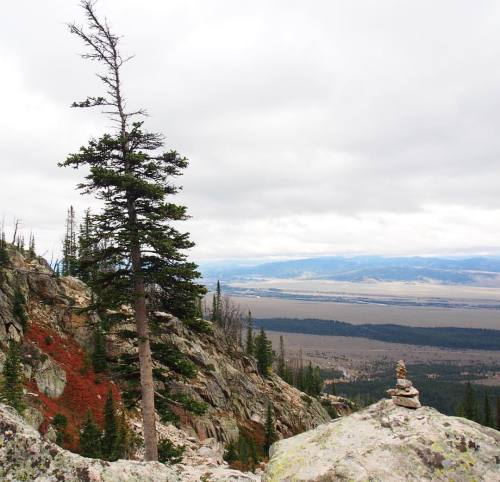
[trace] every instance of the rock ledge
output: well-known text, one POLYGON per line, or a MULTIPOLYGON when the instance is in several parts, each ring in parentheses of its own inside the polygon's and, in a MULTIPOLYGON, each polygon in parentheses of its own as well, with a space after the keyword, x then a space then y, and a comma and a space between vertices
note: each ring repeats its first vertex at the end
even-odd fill
POLYGON ((500 432, 462 418, 445 416, 428 406, 411 410, 394 404, 392 400, 382 400, 354 414, 320 426, 315 429, 279 442, 272 446, 271 459, 264 478, 265 482, 275 482, 288 480, 325 482, 338 480, 361 481, 420 481, 424 480, 443 481, 500 481, 500 432))

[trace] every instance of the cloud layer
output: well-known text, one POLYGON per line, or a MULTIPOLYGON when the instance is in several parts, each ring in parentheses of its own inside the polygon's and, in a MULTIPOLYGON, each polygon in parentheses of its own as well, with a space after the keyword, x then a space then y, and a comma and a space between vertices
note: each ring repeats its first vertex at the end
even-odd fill
MULTIPOLYGON (((500 120, 500 6, 495 1, 360 1, 356 2, 322 1, 151 1, 141 5, 131 0, 100 0, 98 8, 124 36, 123 49, 138 56, 126 67, 126 88, 130 106, 145 106, 149 112, 148 127, 166 133, 168 144, 190 158, 192 164, 181 182, 185 187, 180 199, 188 205, 193 218, 185 224, 197 243, 192 255, 198 258, 289 256, 358 253, 398 254, 499 253, 500 169, 500 136, 496 133, 500 120)), ((37 234, 41 252, 58 251, 66 207, 72 203, 80 210, 94 202, 75 193, 74 188, 82 173, 56 168, 56 163, 107 127, 108 122, 96 112, 68 109, 72 101, 102 92, 91 64, 76 56, 83 48, 67 31, 63 23, 83 18, 77 5, 65 0, 53 0, 49 3, 22 0, 3 7, 0 47, 4 75, 0 79, 3 116, 0 121, 0 212, 9 224, 14 216, 21 218, 26 232, 32 229, 37 234)))

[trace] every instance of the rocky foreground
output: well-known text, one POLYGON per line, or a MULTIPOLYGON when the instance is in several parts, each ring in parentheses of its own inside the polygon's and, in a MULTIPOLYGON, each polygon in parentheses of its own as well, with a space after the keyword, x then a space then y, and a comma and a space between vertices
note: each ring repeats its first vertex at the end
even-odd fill
POLYGON ((312 482, 345 481, 467 481, 500 481, 500 432, 461 418, 446 416, 427 406, 414 410, 395 405, 392 400, 383 400, 359 412, 320 426, 315 429, 279 442, 272 447, 272 458, 263 476, 231 470, 227 467, 191 466, 182 464, 167 466, 159 463, 128 461, 107 462, 85 458, 62 449, 42 436, 9 408, 0 403, 0 481, 69 482, 181 482, 249 482, 308 481, 312 482))
POLYGON ((250 473, 246 474, 225 467, 191 466, 178 465, 169 466, 156 462, 141 462, 125 460, 110 462, 86 458, 65 450, 47 440, 8 407, 0 403, 0 481, 61 482, 196 482, 202 480, 209 482, 255 482, 261 480, 259 476, 250 473))
POLYGON ((321 425, 315 429, 276 443, 272 448, 272 456, 264 477, 264 482, 293 481, 323 482, 334 481, 438 481, 500 481, 500 432, 462 418, 445 416, 428 406, 413 410, 397 405, 391 400, 382 400, 352 415, 321 425))

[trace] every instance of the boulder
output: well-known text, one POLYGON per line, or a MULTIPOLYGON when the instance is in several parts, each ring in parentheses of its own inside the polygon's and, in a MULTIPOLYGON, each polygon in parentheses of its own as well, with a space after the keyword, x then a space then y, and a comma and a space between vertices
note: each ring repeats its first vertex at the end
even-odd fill
POLYGON ((36 383, 39 390, 46 395, 52 398, 56 398, 62 395, 63 392, 66 385, 66 371, 49 357, 47 357, 36 371, 35 378, 36 383))
POLYGON ((355 481, 409 481, 414 482, 426 480, 441 481, 500 481, 500 432, 462 418, 446 416, 427 406, 411 411, 395 404, 390 400, 383 400, 353 414, 320 426, 310 431, 275 443, 271 449, 271 458, 263 480, 267 482, 290 481, 303 482, 344 480, 355 481))

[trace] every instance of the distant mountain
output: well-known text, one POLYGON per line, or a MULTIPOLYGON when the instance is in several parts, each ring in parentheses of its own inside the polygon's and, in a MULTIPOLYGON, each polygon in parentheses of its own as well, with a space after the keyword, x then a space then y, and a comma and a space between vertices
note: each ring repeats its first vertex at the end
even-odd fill
POLYGON ((356 257, 322 257, 271 262, 246 266, 227 263, 201 266, 204 277, 208 280, 220 279, 225 281, 269 278, 288 279, 321 279, 357 282, 368 280, 389 281, 431 281, 450 284, 471 284, 481 280, 497 278, 500 274, 500 258, 493 257, 450 258, 358 256, 356 257))

